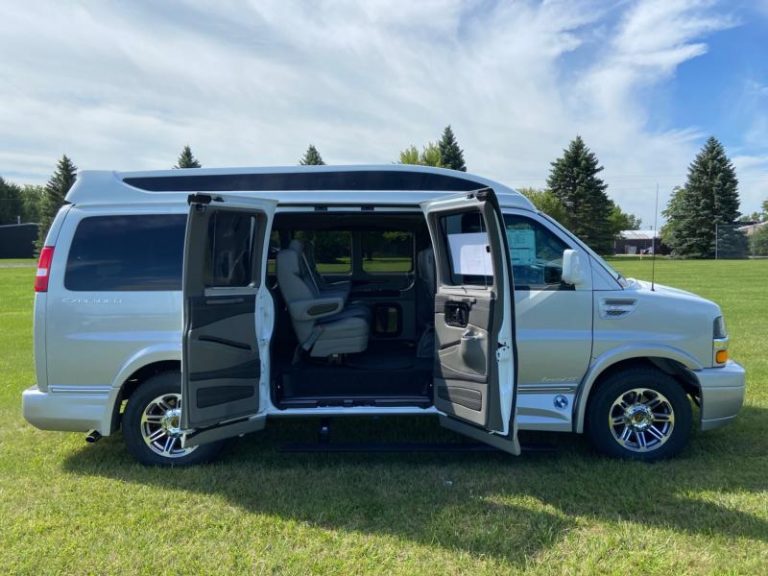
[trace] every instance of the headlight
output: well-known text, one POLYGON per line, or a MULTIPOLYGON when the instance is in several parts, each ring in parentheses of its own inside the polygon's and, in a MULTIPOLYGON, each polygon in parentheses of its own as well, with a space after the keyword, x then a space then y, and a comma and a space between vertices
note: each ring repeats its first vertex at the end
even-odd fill
POLYGON ((718 316, 720 317, 715 318, 713 325, 713 339, 724 339, 728 337, 725 322, 723 316, 718 316))
POLYGON ((729 358, 728 349, 728 345, 729 341, 725 324, 723 317, 719 316, 713 321, 713 366, 722 366, 726 364, 729 358))

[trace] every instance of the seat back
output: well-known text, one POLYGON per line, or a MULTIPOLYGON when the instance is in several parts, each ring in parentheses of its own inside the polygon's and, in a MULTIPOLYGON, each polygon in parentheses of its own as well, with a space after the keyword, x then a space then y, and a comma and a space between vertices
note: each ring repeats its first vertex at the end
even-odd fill
MULTIPOLYGON (((281 250, 277 255, 276 262, 278 285, 286 304, 297 301, 317 299, 319 291, 313 280, 303 256, 303 247, 300 241, 293 240, 287 248, 281 250)), ((292 321, 299 343, 303 344, 311 336, 315 321, 298 321, 292 316, 292 321)))
POLYGON ((317 269, 315 257, 315 248, 313 242, 309 241, 304 244, 302 253, 307 266, 315 284, 318 288, 321 291, 328 288, 327 282, 325 280, 319 273, 317 269))

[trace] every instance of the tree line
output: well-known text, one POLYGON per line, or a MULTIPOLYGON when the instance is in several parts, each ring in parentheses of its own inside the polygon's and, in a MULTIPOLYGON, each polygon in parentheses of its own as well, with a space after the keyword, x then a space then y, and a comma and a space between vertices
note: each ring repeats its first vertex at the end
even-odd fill
MULTIPOLYGON (((763 204, 763 211, 744 217, 739 212, 738 180, 733 166, 720 142, 711 136, 689 167, 686 185, 676 187, 663 213, 667 221, 661 232, 662 242, 669 247, 673 256, 690 258, 743 257, 750 251, 758 255, 768 255, 768 224, 759 227, 749 240, 738 228, 744 223, 768 222, 768 199, 763 204)), ((551 165, 545 189, 523 188, 519 190, 540 210, 561 223, 599 253, 610 253, 615 240, 623 230, 639 229, 642 221, 634 215, 626 213, 607 195, 608 185, 598 176, 603 169, 595 153, 590 150, 580 136, 576 136, 551 165)), ((37 247, 41 247, 51 223, 76 177, 77 166, 64 154, 46 186, 17 185, 0 178, 0 225, 19 222, 38 222, 40 232, 37 247)), ((400 151, 398 163, 423 165, 467 171, 463 150, 459 145, 452 128, 448 124, 437 141, 430 141, 419 150, 414 144, 400 151)), ((178 157, 174 169, 200 168, 202 164, 194 155, 190 146, 185 145, 178 157)), ((299 161, 299 165, 325 165, 324 161, 316 146, 311 143, 299 161)))

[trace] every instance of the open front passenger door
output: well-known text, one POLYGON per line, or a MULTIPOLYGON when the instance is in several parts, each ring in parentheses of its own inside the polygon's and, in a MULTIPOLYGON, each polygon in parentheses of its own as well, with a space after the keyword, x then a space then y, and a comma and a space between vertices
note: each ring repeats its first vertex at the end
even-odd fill
POLYGON ((189 207, 184 252, 183 286, 182 399, 181 421, 185 446, 201 444, 264 428, 269 379, 269 345, 274 319, 271 296, 265 285, 268 239, 276 204, 272 201, 221 195, 195 194, 188 197, 189 207))
POLYGON ((494 193, 490 188, 422 203, 435 252, 436 271, 435 322, 435 349, 434 402, 441 414, 441 425, 514 454, 520 454, 515 416, 516 392, 516 349, 514 341, 513 285, 512 272, 503 218, 494 193))

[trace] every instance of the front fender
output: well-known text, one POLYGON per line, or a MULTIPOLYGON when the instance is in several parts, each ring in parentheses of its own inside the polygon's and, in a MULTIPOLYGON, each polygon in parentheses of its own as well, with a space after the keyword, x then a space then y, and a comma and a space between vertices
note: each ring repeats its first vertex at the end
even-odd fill
POLYGON ((579 386, 574 404, 573 425, 574 432, 579 433, 584 432, 586 410, 589 397, 593 387, 599 376, 612 366, 627 360, 642 360, 652 358, 661 358, 675 361, 693 371, 704 368, 696 358, 684 351, 677 348, 650 343, 637 343, 611 349, 592 361, 589 368, 579 386))

